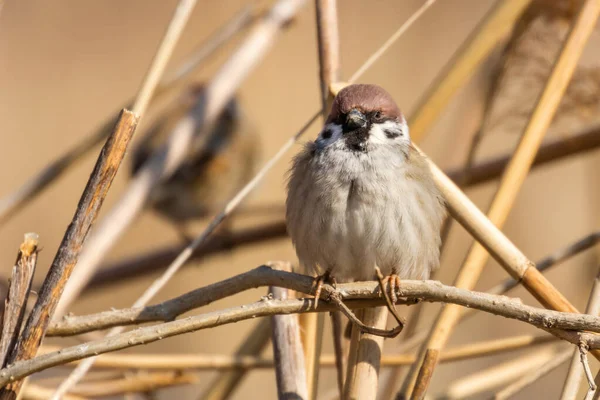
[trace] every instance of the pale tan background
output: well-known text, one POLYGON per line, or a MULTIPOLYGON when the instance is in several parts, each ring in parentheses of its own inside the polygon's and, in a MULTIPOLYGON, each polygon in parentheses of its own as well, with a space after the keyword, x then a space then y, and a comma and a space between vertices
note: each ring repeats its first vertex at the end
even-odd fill
MULTIPOLYGON (((135 92, 173 11, 176 0, 82 1, 6 1, 0 20, 0 195, 5 195, 55 157, 80 140, 135 92)), ((250 76, 240 91, 246 110, 259 127, 264 143, 263 159, 273 154, 319 105, 317 56, 313 5, 309 2, 292 27, 282 36, 264 62, 250 76)), ((597 173, 600 157, 595 153, 536 170, 526 182, 504 232, 534 260, 596 228, 598 220, 597 173)), ((493 4, 492 0, 444 0, 433 6, 361 80, 385 86, 408 115, 441 68, 493 4)), ((0 273, 6 277, 24 232, 39 232, 42 246, 36 281, 41 282, 66 227, 98 153, 89 156, 0 229, 0 273)), ((343 74, 346 78, 423 2, 419 0, 387 1, 341 0, 339 4, 343 74)), ((460 164, 468 138, 477 125, 491 67, 488 61, 457 96, 422 145, 437 163, 445 167, 460 164)), ((164 299, 247 270, 269 260, 296 260, 288 238, 207 259, 180 272, 156 299, 164 299)), ((132 351, 230 353, 255 322, 249 321, 170 339, 132 351)), ((200 1, 173 59, 171 66, 242 7, 246 0, 200 1)), ((130 229, 107 258, 114 259, 177 240, 172 229, 150 213, 145 213, 130 229)), ((593 250, 547 274, 554 284, 582 309, 598 262, 593 250)), ((157 274, 133 282, 116 283, 105 291, 86 294, 73 309, 77 314, 130 305, 157 274)), ((482 314, 468 321, 452 336, 451 345, 533 331, 527 325, 482 314)), ((477 362, 462 362, 440 367, 434 377, 432 393, 440 392, 453 379, 508 357, 490 357, 477 362)), ((450 284, 470 242, 462 228, 454 229, 439 279, 450 284)), ((272 371, 253 372, 237 392, 236 398, 275 398, 275 380, 272 371)), ((252 198, 253 203, 284 202, 284 175, 289 157, 274 169, 252 198)), ((523 393, 518 399, 557 398, 566 369, 562 368, 523 393)), ((214 375, 207 372, 201 385, 161 392, 161 398, 195 398, 214 375)), ((265 292, 257 289, 217 303, 206 308, 213 309, 255 301, 265 292)), ((485 290, 507 274, 494 262, 490 262, 477 288, 485 290)), ((513 147, 515 135, 485 141, 482 153, 491 154, 513 147)), ((114 203, 127 183, 127 171, 121 170, 105 204, 105 213, 114 203)), ((484 209, 494 188, 491 184, 467 192, 484 209)), ((223 55, 207 64, 196 77, 209 77, 223 59, 223 55)), ((330 371, 321 376, 322 393, 334 387, 334 374, 330 371)), ((530 296, 518 291, 526 303, 537 304, 530 296)), ((428 306, 428 317, 433 317, 437 306, 428 306)), ((393 352, 395 341, 385 344, 393 352)), ((593 59, 596 46, 587 53, 593 59)))

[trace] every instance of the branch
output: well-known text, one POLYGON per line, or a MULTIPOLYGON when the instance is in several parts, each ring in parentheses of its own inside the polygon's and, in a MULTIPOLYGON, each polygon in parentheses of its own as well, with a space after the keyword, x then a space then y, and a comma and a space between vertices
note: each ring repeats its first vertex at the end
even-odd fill
MULTIPOLYGON (((121 114, 113 133, 107 141, 100 154, 77 207, 74 217, 65 234, 30 315, 20 338, 7 360, 7 365, 19 360, 29 359, 35 355, 52 317, 64 288, 79 257, 81 249, 98 214, 127 148, 136 126, 138 117, 125 109, 121 114)), ((22 382, 18 381, 0 390, 0 399, 16 398, 22 382)))
MULTIPOLYGON (((157 321, 171 321, 181 314, 249 289, 268 286, 278 286, 304 293, 314 295, 314 278, 304 275, 276 270, 266 266, 261 266, 247 272, 187 293, 181 296, 153 306, 108 311, 84 316, 65 316, 61 321, 52 323, 47 335, 58 336, 70 336, 117 326, 124 326, 157 321)), ((437 281, 421 281, 403 280, 398 290, 398 296, 405 298, 407 303, 412 303, 416 300, 450 303, 483 311, 528 323, 543 329, 555 329, 600 332, 600 317, 590 315, 555 311, 523 305, 519 299, 471 291, 441 284, 437 281)), ((348 284, 339 284, 337 290, 328 284, 323 286, 321 298, 326 300, 333 295, 339 295, 344 300, 370 300, 355 303, 349 302, 349 307, 356 308, 384 304, 383 298, 379 298, 378 282, 357 282, 348 284)), ((321 311, 330 311, 335 307, 327 303, 321 311)), ((299 303, 310 301, 305 299, 299 303)))
POLYGON ((27 306, 27 302, 30 292, 31 284, 35 271, 38 251, 37 249, 39 236, 35 233, 27 233, 20 247, 15 264, 12 269, 12 273, 5 301, 0 348, 0 367, 5 367, 7 356, 13 351, 20 333, 23 320, 27 306))
MULTIPOLYGON (((273 300, 265 297, 258 302, 142 328, 136 330, 39 356, 31 360, 22 361, 0 371, 0 385, 4 385, 13 380, 22 378, 35 372, 59 365, 96 355, 149 343, 185 333, 232 323, 248 319, 279 314, 314 312, 314 299, 273 300)), ((518 320, 548 331, 557 336, 578 345, 583 343, 591 349, 600 348, 600 336, 590 333, 572 332, 577 331, 600 332, 600 318, 595 316, 546 310, 524 305, 517 299, 479 293, 444 285, 435 281, 403 281, 397 295, 410 299, 421 299, 426 301, 451 303, 474 308, 504 317, 518 320)), ((248 273, 239 275, 224 282, 206 287, 198 296, 215 300, 222 297, 216 287, 236 293, 245 288, 255 287, 260 285, 247 285, 245 281, 260 280, 260 284, 275 285, 299 291, 313 285, 313 279, 307 276, 273 270, 263 265, 248 273)), ((357 282, 357 283, 338 285, 337 290, 327 284, 322 287, 323 299, 336 295, 342 297, 349 308, 362 308, 384 305, 384 300, 379 296, 378 282, 357 282)), ((316 311, 320 312, 336 310, 335 306, 321 301, 316 311)))

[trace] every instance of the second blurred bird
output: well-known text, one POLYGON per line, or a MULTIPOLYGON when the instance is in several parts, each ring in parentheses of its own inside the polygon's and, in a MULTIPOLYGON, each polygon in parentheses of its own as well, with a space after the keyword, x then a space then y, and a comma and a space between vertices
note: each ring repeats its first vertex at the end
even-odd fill
MULTIPOLYGON (((170 176, 152 190, 148 202, 148 206, 174 224, 179 234, 188 242, 191 238, 186 229, 187 222, 214 214, 222 209, 225 205, 252 177, 256 169, 260 150, 259 137, 255 128, 244 114, 237 99, 233 98, 225 107, 214 123, 204 128, 195 126, 195 140, 181 166, 170 176)), ((204 89, 202 84, 195 84, 187 89, 175 104, 155 121, 133 152, 131 173, 134 174, 155 151, 165 144, 179 122, 195 111, 204 89)))

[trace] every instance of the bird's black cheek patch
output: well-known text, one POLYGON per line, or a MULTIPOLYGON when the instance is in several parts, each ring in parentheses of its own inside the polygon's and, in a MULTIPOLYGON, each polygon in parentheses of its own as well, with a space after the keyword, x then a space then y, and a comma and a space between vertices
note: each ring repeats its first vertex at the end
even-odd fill
POLYGON ((402 136, 402 131, 400 130, 384 129, 384 132, 387 138, 392 139, 402 136))
POLYGON ((332 131, 330 129, 326 129, 328 130, 323 131, 322 136, 323 139, 330 139, 332 135, 332 131))

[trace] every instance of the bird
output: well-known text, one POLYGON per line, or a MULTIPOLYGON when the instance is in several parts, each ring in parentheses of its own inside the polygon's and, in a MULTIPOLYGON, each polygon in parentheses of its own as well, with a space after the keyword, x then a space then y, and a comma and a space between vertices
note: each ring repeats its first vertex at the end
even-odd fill
POLYGON ((400 279, 426 279, 439 265, 440 229, 446 213, 445 202, 434 180, 424 156, 412 145, 406 120, 391 95, 379 86, 370 84, 353 84, 342 89, 333 100, 330 112, 316 140, 306 143, 293 160, 288 176, 286 208, 287 228, 298 257, 302 272, 338 282, 364 281, 375 278, 375 266, 379 267, 386 277, 390 294, 395 301, 395 289, 400 283, 400 279))
MULTIPOLYGON (((186 231, 186 223, 193 220, 203 218, 221 210, 232 197, 248 182, 255 172, 260 153, 260 142, 258 132, 254 125, 244 113, 237 97, 233 97, 226 105, 212 124, 206 127, 195 126, 195 140, 184 161, 171 176, 165 179, 152 189, 146 206, 168 221, 174 226, 184 242, 190 242, 192 236, 186 231)), ((141 167, 160 147, 165 145, 173 130, 183 118, 199 112, 197 105, 202 99, 205 86, 201 83, 194 83, 186 88, 183 93, 167 111, 156 119, 133 152, 130 172, 132 177, 141 167)))

